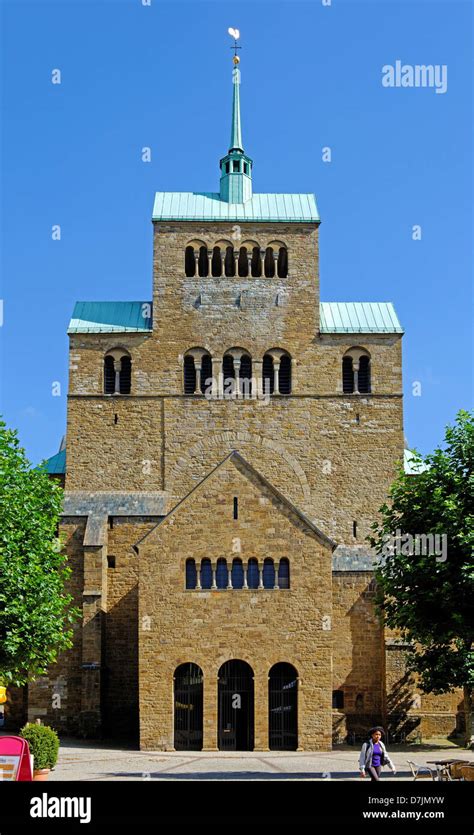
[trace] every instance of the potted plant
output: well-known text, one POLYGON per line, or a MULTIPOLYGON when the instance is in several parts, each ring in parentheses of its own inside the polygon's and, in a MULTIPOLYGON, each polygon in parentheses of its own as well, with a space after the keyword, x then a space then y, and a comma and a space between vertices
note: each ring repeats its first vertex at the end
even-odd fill
POLYGON ((59 743, 59 739, 57 734, 51 727, 38 724, 27 723, 20 731, 20 736, 28 742, 30 751, 34 758, 33 775, 33 780, 38 781, 42 781, 47 780, 51 769, 56 765, 58 755, 59 743))

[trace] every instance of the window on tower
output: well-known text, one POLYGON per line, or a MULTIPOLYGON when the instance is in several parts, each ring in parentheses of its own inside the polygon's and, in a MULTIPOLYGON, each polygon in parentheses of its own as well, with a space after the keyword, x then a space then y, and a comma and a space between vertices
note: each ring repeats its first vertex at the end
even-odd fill
POLYGON ((264 261, 265 277, 275 277, 275 262, 273 248, 271 247, 267 247, 264 261))
POLYGON ((199 251, 198 268, 198 272, 200 277, 208 277, 209 263, 207 246, 201 246, 199 251))
POLYGON ((342 371, 343 393, 366 394, 371 394, 371 363, 370 356, 366 350, 362 348, 351 348, 344 356, 342 362, 342 371))
POLYGON ((288 277, 288 252, 286 247, 280 247, 279 251, 278 260, 278 276, 284 278, 288 277))
POLYGON ((187 246, 185 252, 185 275, 188 277, 193 277, 195 274, 195 255, 193 246, 187 246))
POLYGON ((264 355, 262 372, 263 380, 263 388, 264 394, 281 394, 286 395, 291 394, 292 388, 292 364, 291 356, 286 352, 281 349, 276 348, 269 351, 264 355))
POLYGON ((215 246, 213 249, 212 262, 212 277, 220 277, 221 275, 222 265, 221 250, 219 246, 215 246))
POLYGON ((249 264, 248 259, 247 248, 243 246, 240 249, 238 263, 238 271, 239 277, 247 277, 249 273, 249 264))
POLYGON ((104 358, 104 393, 109 394, 130 394, 131 388, 131 356, 122 349, 111 349, 104 358))
POLYGON ((360 393, 371 393, 370 366, 370 358, 366 355, 361 356, 359 361, 358 384, 358 388, 360 393))
POLYGON ((183 364, 183 386, 184 394, 188 394, 205 393, 208 389, 212 382, 212 362, 209 354, 204 348, 192 348, 185 354, 183 364))
POLYGON ((226 250, 224 268, 225 266, 225 277, 231 277, 235 276, 235 267, 234 250, 232 246, 228 246, 226 250))
POLYGON ((261 277, 262 273, 262 261, 260 252, 260 248, 257 246, 252 249, 251 269, 251 273, 252 277, 261 277))

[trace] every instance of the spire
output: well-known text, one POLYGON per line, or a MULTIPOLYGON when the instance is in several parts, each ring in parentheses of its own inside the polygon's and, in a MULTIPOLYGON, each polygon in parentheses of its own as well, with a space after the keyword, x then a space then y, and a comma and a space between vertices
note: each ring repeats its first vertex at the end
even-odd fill
POLYGON ((241 33, 236 29, 228 29, 229 33, 234 37, 233 80, 233 101, 230 146, 228 153, 220 162, 221 173, 220 188, 220 199, 229 203, 244 203, 252 198, 252 160, 244 154, 242 138, 240 103, 240 85, 241 79, 239 67, 240 59, 237 54, 237 50, 242 48, 237 43, 241 33))
POLYGON ((233 71, 233 108, 232 115, 231 138, 230 142, 229 153, 233 151, 237 150, 243 153, 242 135, 241 128, 240 99, 240 70, 236 64, 233 71))

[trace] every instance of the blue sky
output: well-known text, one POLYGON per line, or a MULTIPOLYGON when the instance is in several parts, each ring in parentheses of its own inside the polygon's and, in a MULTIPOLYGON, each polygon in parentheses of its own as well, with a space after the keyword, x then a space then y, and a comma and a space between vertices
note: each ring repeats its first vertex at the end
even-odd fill
POLYGON ((425 453, 442 440, 445 424, 452 421, 458 409, 472 407, 473 302, 472 213, 472 6, 470 2, 337 2, 237 2, 130 0, 35 3, 3 0, 2 7, 2 185, 1 229, 4 320, 2 329, 2 412, 8 424, 19 429, 21 441, 34 464, 56 452, 66 425, 67 361, 67 326, 76 299, 151 299, 152 233, 151 214, 155 190, 218 190, 218 162, 228 149, 232 91, 229 25, 241 29, 243 138, 246 151, 254 160, 254 191, 315 192, 321 217, 321 300, 392 300, 406 332, 403 351, 405 431, 409 444, 425 453), (431 87, 386 88, 382 84, 382 66, 401 63, 447 65, 448 88, 444 94, 431 87), (152 162, 143 163, 140 149, 151 146, 152 162), (61 85, 51 84, 52 69, 61 69, 61 85), (61 225, 61 241, 52 241, 52 225, 61 225), (332 162, 322 162, 322 147, 331 147, 332 162), (421 225, 421 241, 411 238, 414 225, 421 225), (413 396, 414 383, 421 383, 421 396, 413 396))

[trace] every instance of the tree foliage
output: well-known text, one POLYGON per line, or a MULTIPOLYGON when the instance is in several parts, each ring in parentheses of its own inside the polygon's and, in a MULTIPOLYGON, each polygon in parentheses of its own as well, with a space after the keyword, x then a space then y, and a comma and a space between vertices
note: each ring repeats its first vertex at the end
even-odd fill
POLYGON ((63 494, 62 488, 49 477, 44 469, 33 469, 19 444, 16 431, 7 429, 4 422, 0 420, 0 683, 21 685, 45 673, 48 665, 56 661, 59 652, 72 646, 72 625, 80 611, 71 606, 72 596, 65 591, 65 585, 71 573, 56 535, 63 494))
POLYGON ((464 688, 466 700, 474 684, 474 415, 465 411, 459 411, 454 426, 447 426, 444 448, 439 448, 425 457, 417 456, 419 473, 407 476, 401 467, 390 491, 390 500, 380 508, 381 520, 371 525, 374 532, 369 540, 381 558, 376 571, 378 608, 388 626, 400 631, 401 637, 412 644, 408 654, 409 668, 418 673, 421 687, 425 692, 444 693, 458 687, 464 688), (412 536, 434 534, 445 536, 446 553, 409 553, 409 547, 395 547, 394 552, 389 554, 387 545, 399 531, 412 536))

